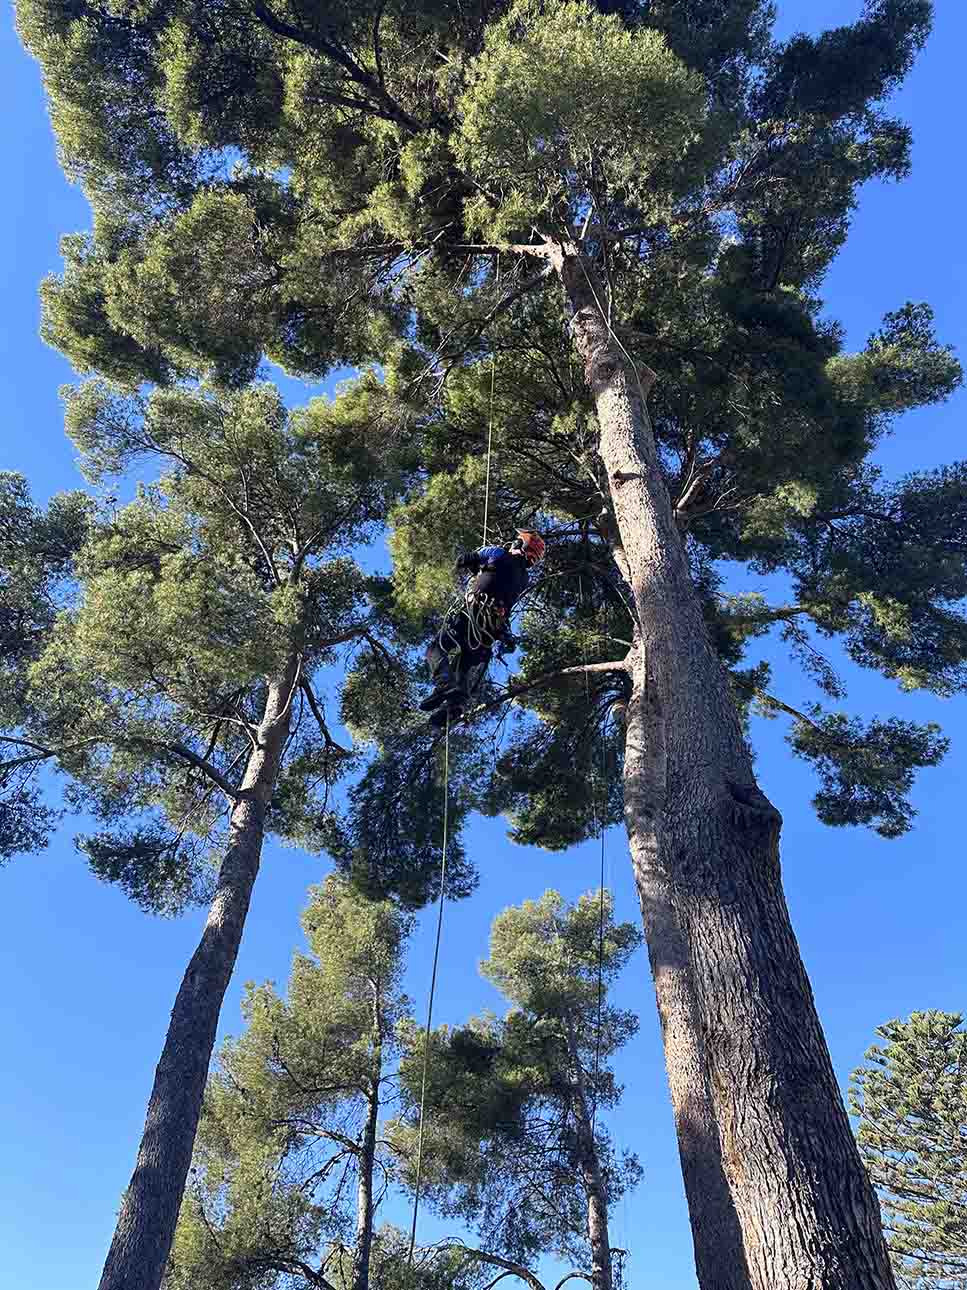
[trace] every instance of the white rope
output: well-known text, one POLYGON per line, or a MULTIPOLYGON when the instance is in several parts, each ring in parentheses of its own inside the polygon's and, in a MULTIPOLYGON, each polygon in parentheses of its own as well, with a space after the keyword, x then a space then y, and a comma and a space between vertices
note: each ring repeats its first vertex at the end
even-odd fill
POLYGON ((487 546, 488 536, 489 503, 493 436, 495 379, 495 368, 496 364, 495 351, 492 352, 488 438, 487 445, 485 495, 482 540, 482 546, 487 546))

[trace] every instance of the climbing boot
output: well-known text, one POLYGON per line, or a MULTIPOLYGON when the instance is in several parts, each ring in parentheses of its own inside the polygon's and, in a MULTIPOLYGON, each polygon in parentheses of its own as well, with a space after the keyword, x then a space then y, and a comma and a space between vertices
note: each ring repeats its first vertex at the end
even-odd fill
POLYGON ((432 692, 423 700, 418 704, 420 711, 429 712, 436 708, 448 698, 453 692, 453 687, 451 683, 447 682, 436 686, 432 692))

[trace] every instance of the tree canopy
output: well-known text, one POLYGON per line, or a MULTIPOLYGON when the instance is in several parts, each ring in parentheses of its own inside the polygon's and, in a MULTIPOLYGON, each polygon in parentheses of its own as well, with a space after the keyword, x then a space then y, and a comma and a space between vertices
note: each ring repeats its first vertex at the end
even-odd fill
MULTIPOLYGON (((18 28, 42 65, 63 162, 92 200, 94 230, 64 241, 65 272, 44 284, 44 332, 92 382, 72 396, 79 406, 127 403, 152 383, 156 399, 245 399, 263 358, 305 377, 375 361, 381 370, 360 386, 381 408, 382 441, 414 462, 384 499, 394 561, 391 581, 373 587, 404 673, 448 588, 455 549, 478 543, 492 442, 497 460, 490 537, 528 522, 552 538, 551 557, 524 607, 522 668, 513 683, 480 694, 501 747, 482 793, 485 809, 508 814, 516 838, 562 848, 624 812, 658 994, 702 1285, 728 1267, 729 1290, 772 1290, 780 1265, 840 1290, 863 1280, 888 1290, 886 1256, 781 893, 778 813, 756 783, 746 735, 750 712, 792 717, 790 746, 819 770, 818 815, 829 824, 867 823, 889 838, 910 827, 912 776, 944 754, 937 727, 882 716, 866 724, 843 709, 844 685, 820 649, 826 639, 898 684, 952 695, 965 685, 965 490, 962 464, 892 482, 880 476, 875 450, 902 412, 944 401, 963 378, 925 303, 898 301, 860 352, 849 353, 820 293, 865 181, 907 174, 911 135, 886 105, 930 31, 929 0, 869 0, 856 23, 775 42, 766 0, 662 0, 614 5, 564 0, 338 4, 19 0, 18 28), (826 701, 794 705, 775 693, 752 642, 774 632, 826 701), (773 1227, 769 1263, 758 1235, 776 1209, 776 1178, 785 1177, 796 1219, 773 1227), (744 590, 743 571, 784 589, 766 600, 744 590)), ((356 816, 329 845, 372 894, 419 900, 409 851, 378 845, 399 817, 424 851, 423 814, 436 797, 411 797, 410 750, 427 754, 396 721, 404 683, 376 646, 361 655, 346 687, 346 718, 369 726, 376 760, 353 791, 356 816)), ((270 583, 256 607, 282 616, 270 583)))

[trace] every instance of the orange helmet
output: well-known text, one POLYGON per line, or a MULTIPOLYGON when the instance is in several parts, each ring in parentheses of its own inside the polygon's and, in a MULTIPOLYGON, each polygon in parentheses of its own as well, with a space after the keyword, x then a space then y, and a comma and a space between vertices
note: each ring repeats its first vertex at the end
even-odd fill
POLYGON ((547 546, 539 533, 529 530, 517 530, 517 544, 523 552, 529 564, 535 564, 543 558, 547 546))

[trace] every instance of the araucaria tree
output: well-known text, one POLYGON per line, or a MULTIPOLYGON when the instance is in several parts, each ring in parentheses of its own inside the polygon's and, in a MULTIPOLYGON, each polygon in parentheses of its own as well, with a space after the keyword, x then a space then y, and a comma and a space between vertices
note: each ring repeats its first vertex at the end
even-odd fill
MULTIPOLYGON (((598 1113, 616 1108, 621 1092, 609 1064, 610 1059, 637 1030, 636 1017, 609 1004, 607 991, 641 941, 634 926, 614 923, 609 895, 591 892, 569 908, 558 893, 550 890, 541 899, 504 910, 492 924, 490 954, 479 970, 513 1006, 506 1017, 478 1016, 457 1029, 442 1028, 431 1035, 427 1066, 424 1162, 428 1198, 444 1213, 471 1223, 477 1229, 477 1249, 464 1248, 463 1260, 504 1269, 526 1284, 542 1290, 534 1266, 549 1253, 575 1266, 569 1275, 589 1282, 595 1290, 611 1290, 616 1285, 608 1213, 641 1175, 636 1157, 617 1151, 598 1113)), ((401 1074, 412 1110, 391 1136, 403 1149, 404 1175, 413 1186, 426 1035, 412 1032, 401 1074)))
POLYGON ((67 394, 67 423, 88 474, 100 481, 141 468, 150 478, 131 503, 100 515, 90 502, 62 500, 41 516, 15 492, 14 530, 5 550, 4 594, 18 616, 4 658, 9 685, 0 735, 3 833, 22 849, 37 844, 42 817, 23 823, 32 788, 18 777, 46 765, 67 779, 67 804, 87 809, 104 827, 78 841, 96 875, 118 883, 145 908, 174 911, 191 899, 211 899, 208 919, 177 996, 150 1100, 144 1134, 104 1275, 104 1285, 158 1286, 164 1268, 189 1164, 221 1003, 234 965, 266 833, 318 850, 329 844, 335 828, 329 790, 356 760, 332 738, 316 685, 316 675, 344 650, 367 645, 373 626, 367 579, 345 551, 381 521, 402 480, 403 460, 385 433, 370 434, 383 392, 366 379, 333 403, 321 399, 290 415, 273 386, 257 385, 235 393, 202 387, 123 396, 97 381, 67 394), (66 559, 71 577, 58 594, 58 574, 66 559))
MULTIPOLYGON (((929 33, 930 0, 870 0, 854 25, 774 44, 765 0, 390 2, 18 0, 19 30, 42 64, 63 159, 96 208, 93 234, 67 240, 64 277, 45 285, 45 334, 81 368, 127 384, 205 372, 224 382, 246 381, 263 353, 300 374, 379 355, 426 471, 394 519, 400 608, 418 619, 447 578, 452 542, 476 540, 493 387, 497 526, 528 518, 559 537, 525 639, 523 744, 546 759, 508 754, 490 800, 556 845, 592 828, 588 785, 564 810, 590 729, 604 718, 622 776, 607 803, 624 814, 658 998, 702 1290, 883 1290, 893 1284, 877 1208, 853 1141, 781 891, 778 812, 758 788, 742 721, 751 700, 773 713, 791 709, 768 694, 764 669, 738 669, 748 640, 773 629, 835 699, 842 687, 815 652, 815 634, 840 637, 851 658, 907 685, 952 694, 966 681, 967 492, 963 465, 885 484, 870 458, 897 413, 944 399, 962 379, 957 361, 934 337, 927 305, 900 304, 858 354, 847 354, 818 294, 864 180, 906 173, 910 132, 882 107, 929 33), (781 605, 723 594, 721 561, 784 575, 794 597, 781 605), (545 694, 549 673, 589 664, 587 690, 567 677, 545 694)), ((867 822, 889 837, 908 827, 911 774, 943 753, 938 732, 889 718, 864 726, 841 712, 793 712, 792 747, 818 766, 820 816, 831 823, 867 822)))
POLYGON ((888 1243, 899 1282, 913 1290, 952 1290, 967 1285, 967 1040, 961 1015, 935 1011, 913 1013, 907 1021, 894 1020, 876 1029, 880 1042, 866 1053, 868 1064, 855 1070, 851 1080, 851 1107, 859 1121, 858 1136, 860 1150, 880 1199, 888 1243))

